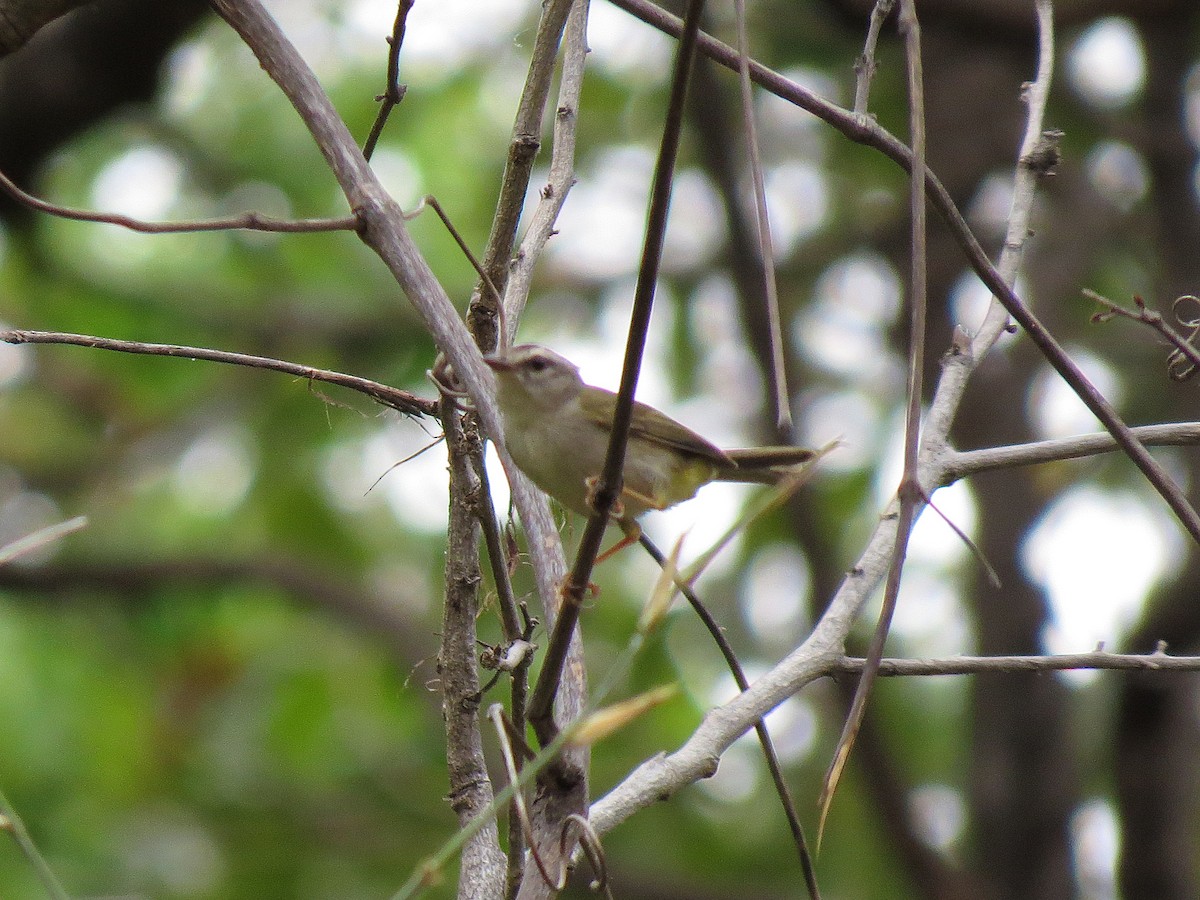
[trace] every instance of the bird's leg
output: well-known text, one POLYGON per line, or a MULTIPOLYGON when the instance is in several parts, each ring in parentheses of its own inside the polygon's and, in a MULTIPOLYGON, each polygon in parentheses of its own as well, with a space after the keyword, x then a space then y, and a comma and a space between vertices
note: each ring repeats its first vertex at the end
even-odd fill
POLYGON ((633 520, 617 519, 618 524, 624 533, 624 537, 606 551, 600 554, 595 561, 598 565, 626 547, 638 542, 641 536, 642 530, 639 524, 633 520))
MULTIPOLYGON (((610 521, 615 521, 624 533, 624 537, 613 546, 599 555, 595 561, 598 565, 626 547, 638 541, 641 535, 641 529, 636 520, 625 518, 625 499, 645 508, 662 509, 662 504, 629 488, 623 488, 620 497, 616 499, 609 513, 610 521)), ((586 499, 590 508, 595 508, 595 492, 599 480, 597 476, 591 476, 586 479, 587 493, 586 499)))

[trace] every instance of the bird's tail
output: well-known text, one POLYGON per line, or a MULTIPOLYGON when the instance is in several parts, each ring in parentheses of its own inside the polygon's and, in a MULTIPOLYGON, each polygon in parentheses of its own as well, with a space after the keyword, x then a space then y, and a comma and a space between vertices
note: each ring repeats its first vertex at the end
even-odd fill
POLYGON ((726 450, 725 454, 735 465, 731 467, 721 467, 717 479, 725 481, 773 484, 790 472, 822 455, 822 451, 786 446, 726 450))

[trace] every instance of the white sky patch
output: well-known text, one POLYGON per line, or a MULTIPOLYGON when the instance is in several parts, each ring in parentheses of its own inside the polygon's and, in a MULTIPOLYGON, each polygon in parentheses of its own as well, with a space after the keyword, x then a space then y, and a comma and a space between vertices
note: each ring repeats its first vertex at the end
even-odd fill
POLYGON ((966 210, 967 218, 976 230, 985 234, 1003 235, 1007 227, 1013 196, 1013 181, 1011 173, 994 173, 987 176, 981 181, 966 210))
POLYGON ((1149 189, 1150 177, 1147 165, 1142 155, 1129 145, 1118 141, 1103 141, 1096 145, 1089 153, 1085 161, 1085 167, 1089 181, 1098 192, 1122 212, 1127 212, 1139 201, 1145 197, 1149 189))
MULTIPOLYGON (((1028 401, 1028 408, 1038 436, 1044 439, 1060 438, 1098 430, 1100 426, 1096 418, 1058 374, 1044 366, 1032 385, 1028 401)), ((1077 348, 1068 348, 1068 352, 1087 378, 1115 406, 1119 406, 1123 395, 1114 370, 1101 359, 1077 348)))
POLYGON ((629 275, 635 271, 644 236, 645 210, 653 162, 651 152, 645 148, 626 146, 606 152, 587 173, 581 173, 579 182, 573 187, 557 223, 559 233, 548 246, 547 260, 555 269, 583 277, 606 279, 629 275))
POLYGON ((381 503, 386 504, 400 522, 419 531, 432 532, 444 531, 446 526, 448 495, 447 458, 444 442, 435 443, 437 432, 434 426, 428 426, 429 432, 408 422, 391 424, 374 433, 335 445, 325 455, 320 472, 323 487, 329 502, 347 514, 358 514, 381 503), (432 444, 428 450, 405 462, 400 461, 432 444))
POLYGON ((971 553, 962 540, 947 523, 946 518, 967 535, 973 534, 976 526, 977 510, 969 485, 963 480, 936 490, 931 499, 943 515, 928 507, 923 510, 913 530, 909 545, 909 558, 915 561, 945 566, 954 564, 967 558, 971 553))
POLYGON ((774 544, 759 549, 747 566, 738 586, 738 595, 743 617, 751 632, 771 651, 788 649, 798 644, 809 628, 808 599, 811 588, 811 574, 807 559, 795 546, 783 544, 774 544))
POLYGON ((1086 485, 1066 491, 1047 511, 1025 539, 1020 551, 1022 564, 1030 578, 1047 590, 1055 617, 1043 638, 1048 652, 1086 652, 1102 641, 1116 647, 1140 612, 1149 589, 1176 566, 1182 552, 1178 533, 1165 516, 1130 492, 1112 492, 1086 485))
POLYGON ((675 42, 664 34, 606 3, 591 5, 588 20, 589 69, 594 66, 601 73, 628 81, 649 84, 664 82, 668 76, 675 42))
POLYGON ((164 219, 179 201, 184 175, 184 165, 176 155, 160 147, 145 145, 133 148, 110 161, 98 174, 92 186, 91 201, 93 207, 107 213, 117 213, 141 219, 164 219))
MULTIPOLYGON (((438 0, 438 2, 417 2, 409 13, 401 58, 402 68, 451 74, 475 59, 500 49, 523 49, 526 53, 532 47, 533 29, 521 30, 523 21, 533 22, 530 4, 521 0, 489 0, 485 4, 474 0, 438 0)), ((386 49, 383 38, 391 33, 396 14, 396 0, 355 0, 347 10, 345 20, 353 32, 346 45, 369 43, 373 37, 379 43, 370 45, 379 59, 383 59, 386 49)))
MULTIPOLYGON (((716 775, 699 781, 694 785, 699 792, 722 805, 744 803, 753 797, 765 772, 761 757, 761 752, 757 747, 741 743, 735 743, 721 756, 716 775)), ((728 810, 705 808, 714 817, 728 816, 728 810)))
MULTIPOLYGON (((634 274, 643 246, 654 159, 649 149, 628 144, 605 153, 586 171, 581 173, 577 184, 573 187, 557 223, 558 234, 548 247, 548 261, 558 270, 583 278, 608 279, 634 274)), ((694 169, 679 170, 674 186, 663 253, 663 269, 668 272, 685 271, 704 264, 724 239, 724 219, 716 193, 705 176, 694 169)))
MULTIPOLYGON (((772 93, 755 88, 756 124, 765 153, 779 152, 793 157, 799 149, 811 157, 819 156, 825 146, 825 132, 816 116, 793 103, 772 93)), ((829 100, 841 103, 840 85, 826 73, 813 69, 786 69, 781 73, 790 80, 829 100)))
POLYGON ((170 54, 167 60, 165 85, 162 91, 162 103, 169 116, 182 120, 196 111, 209 98, 217 81, 218 68, 215 64, 213 47, 210 43, 200 40, 179 44, 170 54))
MULTIPOLYGON (((706 175, 696 169, 684 169, 679 171, 673 184, 667 231, 664 240, 662 267, 665 272, 684 272, 703 265, 725 239, 725 219, 722 206, 715 190, 706 175)), ((639 241, 644 242, 645 225, 639 230, 639 241)), ((647 206, 650 198, 648 191, 644 201, 647 206)))
POLYGON ((429 533, 444 532, 447 524, 448 497, 447 455, 444 442, 440 442, 412 458, 407 458, 433 443, 433 439, 418 427, 389 427, 366 441, 362 449, 361 491, 381 494, 398 521, 417 530, 429 533), (374 488, 370 486, 383 475, 374 488))
MULTIPOLYGON (((973 637, 961 603, 955 589, 955 579, 948 578, 945 569, 910 561, 905 567, 891 630, 904 640, 905 654, 926 657, 948 657, 970 652, 973 645, 973 637)), ((934 679, 929 684, 938 685, 940 680, 934 679)))
POLYGON ((894 368, 894 360, 885 343, 885 329, 893 320, 899 308, 901 288, 897 274, 882 257, 869 253, 859 253, 844 257, 830 265, 818 279, 813 305, 797 319, 792 331, 793 340, 810 359, 830 372, 866 381, 878 379, 894 368))
POLYGON ((221 426, 199 435, 178 459, 174 468, 172 481, 175 492, 183 506, 198 515, 217 517, 231 512, 242 502, 250 488, 255 474, 256 456, 250 436, 244 429, 221 426))
POLYGON ((1118 896, 1116 871, 1120 842, 1118 818, 1112 804, 1106 800, 1097 798, 1086 801, 1075 811, 1070 824, 1072 850, 1080 899, 1085 900, 1112 900, 1118 896))
POLYGON ((1104 109, 1115 109, 1125 106, 1142 91, 1146 75, 1145 52, 1138 31, 1129 20, 1117 17, 1109 17, 1097 21, 1085 30, 1068 53, 1068 78, 1075 91, 1087 102, 1104 109))
MULTIPOLYGON (((992 300, 992 294, 973 271, 965 270, 950 288, 949 305, 952 323, 961 326, 973 336, 982 324, 992 300)), ((1022 276, 1018 276, 1014 286, 1015 294, 1029 301, 1028 284, 1022 276)), ((995 347, 1001 350, 1005 350, 1014 344, 1009 335, 1002 334, 995 347)))
POLYGON ((966 820, 965 806, 961 793, 952 787, 941 784, 926 784, 913 789, 908 796, 909 815, 921 840, 928 846, 939 851, 948 851, 961 836, 965 828, 966 820))
POLYGON ((391 147, 379 146, 371 158, 371 167, 388 193, 407 211, 413 210, 424 193, 422 189, 423 177, 419 167, 412 157, 405 153, 391 147))
POLYGON ((765 190, 772 234, 772 244, 779 260, 786 259, 800 243, 814 236, 826 223, 829 217, 829 189, 827 179, 818 165, 808 162, 794 161, 770 168, 765 175, 765 190))
MULTIPOLYGON (((817 732, 817 718, 810 703, 802 697, 794 696, 786 700, 766 715, 766 722, 781 760, 787 763, 794 763, 802 760, 812 752, 817 732)), ((728 673, 723 673, 713 681, 708 693, 706 708, 716 707, 728 702, 740 692, 736 683, 728 673)), ((730 749, 755 755, 760 753, 757 737, 752 730, 742 735, 730 749)), ((765 667, 746 664, 746 676, 751 684, 766 672, 765 667)))
POLYGON ((839 446, 819 462, 819 469, 824 472, 842 472, 859 470, 875 463, 880 432, 884 419, 884 408, 880 396, 857 391, 828 391, 820 390, 803 397, 800 409, 793 409, 801 430, 801 446, 819 447, 836 438, 840 440, 839 446))

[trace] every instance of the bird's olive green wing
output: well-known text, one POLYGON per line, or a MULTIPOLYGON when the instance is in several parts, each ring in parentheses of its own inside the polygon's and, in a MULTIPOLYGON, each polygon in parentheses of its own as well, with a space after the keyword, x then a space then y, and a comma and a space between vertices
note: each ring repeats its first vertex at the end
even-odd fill
MULTIPOLYGON (((635 401, 630 432, 631 437, 636 437, 676 449, 684 453, 706 459, 721 467, 736 467, 723 451, 690 429, 648 405, 635 401)), ((611 430, 616 404, 616 396, 613 392, 589 386, 585 389, 580 398, 581 406, 588 419, 606 430, 611 430)))

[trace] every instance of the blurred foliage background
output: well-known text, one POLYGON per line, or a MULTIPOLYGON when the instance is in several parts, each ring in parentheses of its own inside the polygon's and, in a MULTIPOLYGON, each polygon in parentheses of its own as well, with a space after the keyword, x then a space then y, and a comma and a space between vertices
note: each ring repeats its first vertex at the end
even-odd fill
MULTIPOLYGON (((386 897, 452 832, 436 671, 446 495, 442 447, 391 468, 437 438, 436 427, 274 373, 73 348, 0 345, 0 544, 68 516, 87 515, 87 529, 0 571, 0 783, 72 895, 199 898, 386 897)), ((867 732, 831 816, 818 867, 826 897, 1195 897, 1194 680, 1075 675, 894 681, 878 687, 867 732)), ((794 381, 797 442, 846 441, 796 506, 744 533, 701 586, 753 674, 795 646, 855 555, 897 479, 907 216, 903 172, 777 99, 758 94, 758 106, 794 381)), ((252 211, 293 217, 343 214, 345 203, 298 119, 238 40, 199 3, 104 0, 52 26, 0 64, 0 168, 59 203, 162 220, 252 211)), ((1079 286, 1168 305, 1196 276, 1197 12, 1189 2, 1078 2, 1061 4, 1058 77, 1050 124, 1066 129, 1064 165, 1046 187, 1022 289, 1133 423, 1189 418, 1194 387, 1166 382, 1156 340, 1121 323, 1089 328, 1079 286)), ((0 241, 0 321, 7 326, 231 349, 354 373, 431 396, 432 344, 384 268, 353 236, 229 233, 147 236, 6 207, 0 241)), ((1101 459, 991 475, 938 494, 939 506, 978 541, 1005 581, 997 593, 943 525, 925 518, 915 539, 890 651, 897 656, 1032 652, 1196 644, 1195 554, 1123 460, 1101 459)), ((699 65, 641 396, 727 446, 769 439, 743 142, 732 75, 699 65)), ((615 387, 673 43, 610 5, 594 3, 577 177, 520 333, 582 362, 587 379, 615 387)), ((417 2, 401 57, 407 91, 373 163, 405 208, 434 193, 473 248, 486 241, 538 3, 417 2)), ((1029 3, 923 3, 932 162, 990 248, 999 245, 1035 44, 1029 3)), ((755 744, 743 739, 723 758, 718 776, 626 822, 604 840, 619 897, 800 897, 799 870, 755 744)), ((696 621, 682 611, 638 660, 625 691, 679 681, 680 697, 595 749, 591 787, 597 797, 650 754, 675 748, 734 687, 696 621)), ((294 0, 270 4, 359 137, 374 119, 395 3, 294 0)), ((749 3, 754 56, 842 104, 850 102, 865 2, 749 3)), ((1093 429, 1019 336, 1010 337, 976 378, 956 437, 965 448, 1093 429)), ((769 720, 807 821, 841 720, 844 686, 820 683, 784 704, 769 720)), ((629 551, 600 569, 601 596, 583 619, 589 665, 601 673, 631 633, 654 566, 629 551)), ((980 319, 986 298, 936 223, 931 263, 933 356, 980 319)), ((746 490, 716 486, 649 526, 663 544, 686 529, 696 551, 734 519, 746 490)), ((410 226, 449 294, 466 305, 475 273, 429 213, 410 226)), ((899 46, 887 38, 872 110, 899 135, 906 117, 899 46)), ((16 848, 0 844, 0 897, 42 896, 16 848)), ((713 3, 708 29, 732 41, 732 10, 713 3)), ((1163 454, 1190 485, 1193 461, 1179 450, 1163 454)), ((453 895, 453 872, 432 896, 453 895)), ((480 631, 500 636, 490 611, 480 631)))

